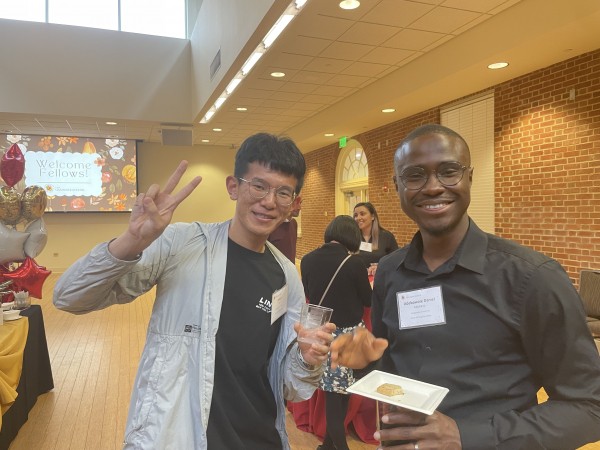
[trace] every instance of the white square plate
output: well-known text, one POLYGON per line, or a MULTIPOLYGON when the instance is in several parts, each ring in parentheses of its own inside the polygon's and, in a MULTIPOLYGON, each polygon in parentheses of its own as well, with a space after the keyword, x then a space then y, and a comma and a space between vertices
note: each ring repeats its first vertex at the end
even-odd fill
POLYGON ((375 370, 356 382, 345 390, 351 393, 356 394, 404 408, 420 412, 431 415, 449 391, 447 388, 375 370), (404 390, 404 395, 388 396, 377 392, 377 388, 384 383, 391 383, 399 386, 404 390))

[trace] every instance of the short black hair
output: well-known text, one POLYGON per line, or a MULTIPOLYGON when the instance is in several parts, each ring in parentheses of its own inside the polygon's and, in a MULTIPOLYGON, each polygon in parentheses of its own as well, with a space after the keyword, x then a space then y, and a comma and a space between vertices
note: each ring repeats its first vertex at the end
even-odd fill
POLYGON ((418 127, 411 131, 401 142, 394 154, 394 165, 396 170, 398 170, 397 163, 402 159, 403 153, 403 148, 417 138, 422 136, 434 134, 443 135, 453 139, 464 146, 465 154, 467 158, 467 165, 470 165, 471 158, 469 146, 463 137, 455 131, 449 128, 439 124, 426 124, 418 127))
POLYGON ((280 137, 267 133, 258 133, 245 139, 236 153, 234 171, 234 176, 238 178, 243 177, 247 172, 250 163, 257 162, 272 170, 278 171, 285 174, 294 176, 297 180, 295 192, 299 194, 304 182, 304 178, 306 170, 306 165, 304 157, 296 145, 290 138, 284 137, 280 137))
POLYGON ((449 128, 439 124, 426 124, 421 126, 420 126, 410 132, 401 142, 399 147, 401 147, 405 144, 421 136, 429 134, 440 134, 452 137, 457 139, 461 141, 468 151, 469 147, 467 143, 463 137, 455 131, 449 128))
POLYGON ((345 246, 349 252, 355 253, 359 250, 361 241, 361 232, 355 220, 350 215, 339 215, 332 220, 326 228, 324 234, 324 241, 327 243, 335 240, 345 246))

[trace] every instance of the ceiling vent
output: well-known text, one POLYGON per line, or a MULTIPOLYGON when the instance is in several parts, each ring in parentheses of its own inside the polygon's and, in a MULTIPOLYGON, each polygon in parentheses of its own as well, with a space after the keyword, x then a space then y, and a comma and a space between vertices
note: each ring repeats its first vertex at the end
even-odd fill
POLYGON ((210 78, 211 81, 221 66, 221 50, 219 49, 212 61, 209 68, 210 78))
POLYGON ((161 129, 161 139, 162 145, 171 146, 193 146, 193 129, 191 125, 182 125, 162 124, 161 129))

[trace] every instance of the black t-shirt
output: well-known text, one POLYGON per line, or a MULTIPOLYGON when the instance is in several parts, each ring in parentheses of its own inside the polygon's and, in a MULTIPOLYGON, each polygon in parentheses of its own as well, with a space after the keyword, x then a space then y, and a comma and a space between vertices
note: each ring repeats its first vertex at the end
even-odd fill
POLYGON ((280 331, 283 315, 271 326, 271 302, 273 293, 285 285, 285 277, 282 269, 268 249, 263 253, 253 252, 229 240, 224 292, 218 331, 216 337, 216 352, 213 396, 207 431, 208 448, 212 450, 232 449, 267 450, 282 449, 281 438, 275 427, 277 411, 276 402, 267 375, 268 365, 280 331))

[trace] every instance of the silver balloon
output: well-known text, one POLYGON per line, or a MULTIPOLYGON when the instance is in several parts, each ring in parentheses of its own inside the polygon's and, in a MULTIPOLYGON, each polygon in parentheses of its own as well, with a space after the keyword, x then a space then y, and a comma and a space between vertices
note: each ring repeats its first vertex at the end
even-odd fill
POLYGON ((28 257, 34 258, 38 256, 44 248, 47 242, 48 237, 44 222, 42 218, 40 218, 27 225, 24 232, 29 233, 29 236, 25 242, 24 247, 24 252, 28 257))
POLYGON ((26 256, 24 252, 24 244, 30 235, 30 233, 18 231, 10 228, 0 223, 0 264, 3 264, 22 261, 25 260, 26 256))

